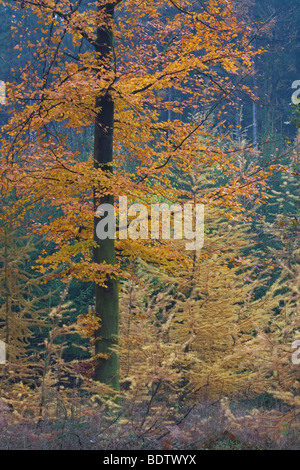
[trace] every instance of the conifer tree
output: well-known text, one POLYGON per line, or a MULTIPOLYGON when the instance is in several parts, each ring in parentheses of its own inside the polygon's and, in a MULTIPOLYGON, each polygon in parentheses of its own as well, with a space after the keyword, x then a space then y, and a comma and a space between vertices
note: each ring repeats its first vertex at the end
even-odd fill
MULTIPOLYGON (((120 342, 121 375, 136 400, 151 396, 149 384, 159 383, 160 391, 164 396, 164 387, 170 387, 177 399, 184 397, 218 399, 223 396, 255 394, 263 390, 265 383, 260 374, 258 364, 253 359, 257 356, 252 343, 253 339, 268 323, 272 311, 278 304, 278 298, 268 292, 261 298, 257 298, 256 289, 268 283, 268 277, 261 271, 258 253, 252 249, 256 243, 251 233, 251 227, 242 211, 222 207, 222 200, 216 199, 215 205, 205 205, 205 228, 204 243, 200 251, 190 252, 185 250, 185 241, 172 240, 181 255, 173 269, 154 266, 153 261, 143 265, 137 258, 137 271, 133 271, 132 280, 127 283, 121 295, 120 313, 121 317, 120 342)), ((205 165, 200 151, 190 172, 176 172, 176 181, 181 187, 184 200, 200 203, 209 194, 215 194, 219 178, 225 177, 206 155, 205 165)))
POLYGON ((274 241, 273 247, 269 247, 270 257, 276 268, 277 274, 277 280, 272 287, 273 294, 279 299, 277 308, 269 315, 268 327, 264 334, 257 338, 258 348, 265 348, 264 361, 260 362, 260 368, 269 377, 268 386, 269 392, 284 402, 289 405, 289 416, 291 428, 298 428, 297 415, 299 415, 299 385, 300 381, 299 368, 297 357, 297 347, 299 339, 300 315, 299 303, 300 285, 299 257, 300 253, 299 240, 299 201, 300 189, 298 172, 299 164, 299 149, 296 141, 295 149, 292 155, 290 163, 282 177, 281 191, 272 191, 272 205, 277 211, 274 215, 273 223, 265 224, 265 229, 270 235, 274 241))
POLYGON ((14 230, 7 225, 1 228, 0 235, 0 336, 6 345, 7 368, 6 369, 7 373, 14 373, 14 381, 19 377, 26 378, 26 374, 30 374, 27 362, 30 355, 34 349, 32 342, 34 338, 34 327, 43 327, 48 295, 44 293, 41 287, 42 280, 40 276, 33 272, 30 266, 31 262, 31 255, 35 248, 31 240, 27 240, 22 237, 19 230, 14 230))

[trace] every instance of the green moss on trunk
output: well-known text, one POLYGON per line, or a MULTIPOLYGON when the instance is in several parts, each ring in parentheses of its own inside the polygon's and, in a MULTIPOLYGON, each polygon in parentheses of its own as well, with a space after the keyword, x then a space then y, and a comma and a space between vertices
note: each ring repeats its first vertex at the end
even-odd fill
MULTIPOLYGON (((96 333, 95 350, 95 354, 105 354, 107 358, 97 358, 94 378, 113 387, 115 390, 119 390, 119 364, 118 355, 110 349, 117 345, 118 337, 118 325, 119 321, 118 308, 118 281, 112 277, 107 275, 106 286, 102 286, 96 285, 95 291, 96 297, 96 312, 101 320, 101 327, 96 333)), ((113 152, 114 102, 108 90, 105 95, 99 96, 96 101, 97 115, 95 121, 94 146, 94 162, 95 168, 100 168, 107 171, 112 172, 113 152)), ((104 7, 108 25, 97 29, 97 42, 95 48, 99 59, 99 63, 103 65, 103 61, 109 68, 111 63, 113 43, 113 38, 111 26, 114 11, 112 5, 108 4, 104 7)), ((99 240, 96 235, 96 226, 99 221, 99 217, 95 217, 95 223, 94 238, 97 244, 94 250, 94 261, 97 263, 116 264, 114 239, 99 240)), ((112 204, 114 203, 113 195, 101 196, 101 187, 99 190, 94 192, 94 206, 95 211, 99 205, 107 203, 112 204)))

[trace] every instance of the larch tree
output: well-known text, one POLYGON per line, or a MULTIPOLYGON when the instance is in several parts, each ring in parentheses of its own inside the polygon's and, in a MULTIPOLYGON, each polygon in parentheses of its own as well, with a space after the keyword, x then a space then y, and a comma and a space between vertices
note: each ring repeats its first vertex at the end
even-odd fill
POLYGON ((47 301, 49 295, 42 292, 41 286, 43 279, 30 269, 30 256, 35 249, 32 240, 25 240, 17 229, 12 229, 8 224, 0 228, 0 339, 6 344, 6 360, 5 377, 13 381, 24 380, 29 376, 31 371, 27 359, 35 347, 32 341, 34 337, 34 328, 40 328, 45 327, 45 316, 47 301))
POLYGON ((110 385, 117 391, 119 387, 118 356, 112 351, 118 339, 118 277, 126 275, 126 258, 141 258, 156 264, 178 266, 180 256, 172 244, 165 240, 98 239, 96 229, 102 217, 96 209, 102 204, 114 204, 117 196, 128 196, 128 202, 143 202, 147 205, 161 197, 173 202, 187 202, 187 196, 174 181, 174 169, 191 172, 193 165, 193 155, 198 151, 201 138, 203 159, 227 172, 226 184, 201 199, 208 205, 212 199, 220 199, 225 206, 238 206, 238 196, 266 177, 266 173, 258 167, 252 168, 252 175, 229 176, 234 164, 231 150, 224 151, 210 135, 206 123, 213 118, 222 138, 224 124, 221 113, 217 114, 223 104, 230 102, 234 93, 240 89, 247 91, 242 79, 252 73, 253 48, 251 27, 236 19, 233 5, 227 0, 209 0, 202 2, 164 0, 154 1, 118 0, 112 1, 28 0, 4 2, 7 7, 11 2, 14 9, 22 7, 27 14, 35 17, 37 26, 21 43, 20 27, 12 25, 14 35, 20 34, 20 42, 14 48, 32 51, 32 60, 19 72, 14 83, 7 84, 7 108, 10 113, 10 121, 3 129, 1 144, 1 176, 15 195, 14 213, 20 218, 30 211, 30 227, 34 232, 45 236, 52 246, 52 251, 40 256, 40 269, 66 279, 70 277, 96 282, 96 316, 102 320, 95 337, 95 379, 110 385), (68 137, 71 130, 78 133, 94 126, 91 156, 72 149, 68 137), (191 110, 198 110, 201 117, 197 122, 189 119, 191 110), (49 215, 46 221, 40 217, 46 206, 49 215))

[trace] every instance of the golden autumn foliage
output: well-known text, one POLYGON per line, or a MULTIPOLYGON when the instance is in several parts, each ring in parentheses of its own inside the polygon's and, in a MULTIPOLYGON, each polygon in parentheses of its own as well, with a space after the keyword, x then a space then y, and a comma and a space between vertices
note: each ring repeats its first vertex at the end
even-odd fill
MULTIPOLYGON (((290 407, 288 416, 297 431, 299 378, 298 369, 289 363, 290 343, 295 340, 298 326, 299 270, 284 259, 277 260, 284 273, 267 289, 270 271, 251 247, 257 245, 249 224, 257 206, 268 199, 267 179, 277 167, 274 163, 263 166, 257 149, 247 150, 247 144, 241 138, 237 146, 227 128, 222 112, 226 105, 233 104, 237 90, 254 97, 243 81, 253 73, 253 59, 263 51, 253 48, 253 31, 236 12, 235 3, 227 0, 210 0, 199 2, 169 0, 72 2, 68 0, 22 0, 22 8, 31 15, 36 25, 16 47, 21 55, 25 47, 32 58, 7 87, 6 109, 10 118, 3 128, 0 143, 0 187, 2 196, 0 222, 0 339, 5 339, 9 354, 8 369, 20 375, 2 377, 2 400, 14 408, 14 417, 21 420, 66 420, 76 415, 79 421, 109 411, 108 423, 114 422, 139 438, 175 436, 181 423, 199 403, 221 403, 222 417, 234 433, 244 426, 259 426, 261 418, 283 424, 285 413, 260 415, 256 410, 242 418, 235 416, 226 400, 252 399, 267 391, 290 407), (204 205, 205 219, 204 242, 199 250, 186 250, 186 238, 121 238, 118 219, 116 241, 97 240, 98 204, 109 201, 118 210, 120 196, 127 197, 128 204, 141 203, 149 210, 153 204, 204 205), (16 245, 10 225, 44 243, 32 267, 41 277, 30 276, 22 267, 30 252, 30 245, 16 245), (61 297, 55 307, 40 309, 35 305, 40 299, 32 292, 38 283, 49 282, 62 282, 61 297), (70 284, 74 281, 93 283, 95 294, 80 315, 78 306, 67 300, 70 284), (81 335, 89 359, 66 361, 65 350, 74 335, 81 335), (46 328, 45 340, 28 356, 28 347, 35 327, 46 328), (114 359, 114 363, 104 380, 95 370, 104 369, 114 359), (83 145, 74 145, 74 136, 82 139, 83 145), (256 292, 266 287, 263 296, 256 292)), ((20 36, 22 25, 12 24, 13 35, 20 36)), ((249 11, 247 0, 240 12, 249 11)), ((161 220, 159 230, 160 236, 165 228, 161 220)), ((199 420, 204 430, 207 422, 199 420)), ((181 435, 191 437, 191 430, 181 435)))
MULTIPOLYGON (((87 5, 62 1, 54 3, 47 0, 24 3, 38 27, 26 35, 26 42, 16 44, 21 54, 23 46, 32 51, 32 59, 20 72, 19 79, 7 86, 7 109, 10 115, 9 123, 4 126, 1 144, 1 185, 7 196, 15 195, 10 214, 21 219, 30 211, 30 218, 27 224, 37 235, 41 235, 55 248, 40 256, 39 265, 42 273, 49 272, 55 277, 72 278, 96 283, 96 314, 101 320, 100 330, 95 332, 95 348, 99 363, 95 373, 97 379, 109 383, 113 381, 118 390, 118 359, 109 352, 118 335, 118 315, 117 280, 124 275, 122 260, 138 252, 144 260, 173 265, 178 261, 178 253, 173 244, 139 240, 120 242, 98 240, 96 229, 98 219, 97 208, 100 203, 112 203, 119 196, 127 196, 131 199, 151 203, 151 197, 162 197, 173 203, 186 201, 186 195, 174 182, 173 170, 191 173, 201 138, 203 164, 218 165, 229 175, 233 165, 232 154, 220 147, 219 142, 224 136, 222 118, 219 113, 219 139, 215 138, 206 124, 217 109, 231 101, 232 94, 238 89, 250 94, 242 79, 252 72, 252 60, 259 52, 252 47, 252 30, 236 18, 233 6, 226 0, 207 0, 205 7, 187 2, 162 1, 130 2, 100 0, 87 5), (94 126, 93 152, 74 150, 68 136, 94 126), (196 122, 188 118, 189 113, 197 108, 203 116, 196 122)), ((255 172, 242 180, 234 175, 213 194, 206 194, 202 199, 207 204, 219 198, 225 207, 238 208, 238 195, 256 191, 257 179, 265 179, 265 171, 258 167, 255 172)), ((14 35, 20 34, 18 25, 13 24, 14 35)))
MULTIPOLYGON (((235 73, 243 66, 246 74, 251 72, 251 59, 256 54, 251 45, 251 32, 235 19, 233 7, 226 1, 208 1, 205 9, 191 6, 190 2, 127 2, 112 2, 116 15, 113 26, 114 44, 111 57, 99 57, 95 51, 96 32, 111 21, 105 7, 106 2, 99 1, 84 8, 63 1, 59 2, 44 1, 25 4, 43 30, 43 37, 37 41, 33 30, 28 44, 19 44, 19 48, 26 47, 32 50, 33 60, 22 72, 21 81, 8 85, 8 106, 11 116, 1 143, 2 175, 9 183, 7 190, 14 187, 20 204, 16 203, 14 210, 22 216, 26 207, 38 210, 49 208, 59 209, 60 214, 40 224, 38 214, 29 222, 32 228, 56 244, 56 251, 41 261, 42 270, 46 267, 80 278, 103 282, 108 265, 102 269, 92 263, 91 252, 93 245, 93 191, 100 191, 99 195, 128 195, 134 199, 150 193, 167 197, 175 202, 181 194, 170 178, 170 170, 190 171, 193 164, 193 156, 199 147, 199 136, 202 138, 203 162, 208 159, 208 165, 219 164, 229 172, 233 164, 230 158, 211 136, 205 123, 218 104, 229 100, 232 92, 243 84, 234 82, 235 73), (80 132, 95 121, 95 98, 107 94, 114 103, 114 165, 116 169, 113 175, 99 168, 93 168, 93 156, 84 156, 71 149, 64 134, 69 128, 80 132), (196 124, 183 117, 193 108, 202 109, 205 105, 209 109, 196 124)), ((224 204, 234 205, 238 194, 242 188, 238 179, 233 178, 227 186, 217 190, 224 204)), ((154 250, 162 257, 164 253, 156 246, 154 250)), ((135 243, 131 249, 145 249, 135 243)), ((113 270, 120 274, 116 265, 113 270)))

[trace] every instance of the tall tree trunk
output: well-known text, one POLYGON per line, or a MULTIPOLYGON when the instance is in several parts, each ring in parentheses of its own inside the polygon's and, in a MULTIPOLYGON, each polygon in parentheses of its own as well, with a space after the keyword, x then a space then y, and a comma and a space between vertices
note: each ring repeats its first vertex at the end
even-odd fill
MULTIPOLYGON (((253 100, 252 103, 252 107, 253 125, 253 143, 255 147, 258 145, 258 130, 257 111, 257 104, 255 100, 253 100)), ((254 89, 256 90, 257 83, 256 78, 254 73, 253 77, 253 81, 254 89)))
MULTIPOLYGON (((110 349, 117 344, 118 334, 118 284, 117 280, 107 275, 105 287, 96 284, 95 290, 96 302, 96 313, 101 321, 100 329, 96 332, 95 347, 95 355, 101 355, 97 359, 94 378, 113 387, 115 390, 119 390, 119 366, 118 355, 110 349)), ((114 102, 108 90, 104 95, 98 96, 96 100, 96 107, 98 111, 95 121, 94 140, 94 167, 112 172, 113 152, 114 102)), ((114 5, 108 4, 99 8, 105 11, 107 19, 107 27, 97 27, 97 43, 95 47, 101 64, 105 63, 110 68, 113 48, 113 36, 111 24, 113 19, 114 5)), ((96 226, 100 219, 95 216, 94 227, 94 238, 97 244, 94 250, 94 262, 99 264, 104 262, 109 265, 116 264, 114 239, 107 238, 103 240, 99 240, 96 235, 96 226)), ((100 204, 114 204, 113 195, 101 196, 101 188, 94 191, 94 207, 95 211, 100 204)))

